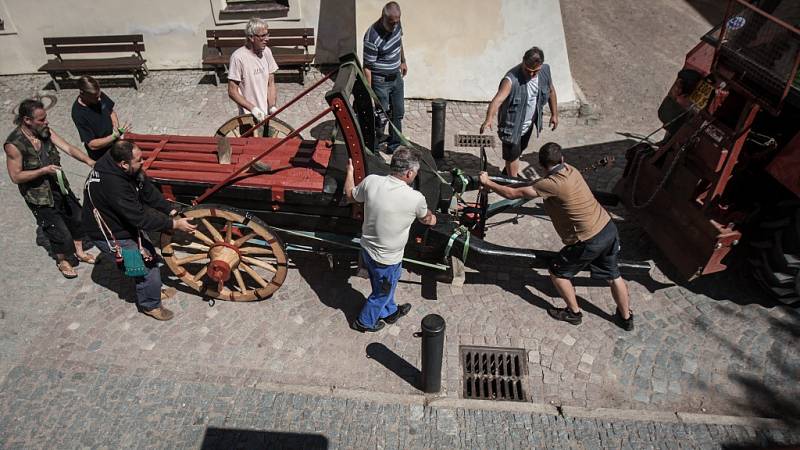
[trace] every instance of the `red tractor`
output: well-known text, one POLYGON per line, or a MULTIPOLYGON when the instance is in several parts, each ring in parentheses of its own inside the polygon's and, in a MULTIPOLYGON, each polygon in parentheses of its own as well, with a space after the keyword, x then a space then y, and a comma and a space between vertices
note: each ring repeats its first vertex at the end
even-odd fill
POLYGON ((800 0, 767 0, 750 3, 743 0, 730 0, 723 23, 712 30, 687 55, 684 67, 661 109, 672 109, 663 120, 668 133, 664 140, 656 144, 642 143, 628 151, 624 175, 615 188, 615 192, 682 276, 689 279, 725 270, 729 262, 726 257, 737 244, 744 250, 754 276, 776 299, 788 304, 800 301, 800 78, 797 73, 800 59, 800 0))

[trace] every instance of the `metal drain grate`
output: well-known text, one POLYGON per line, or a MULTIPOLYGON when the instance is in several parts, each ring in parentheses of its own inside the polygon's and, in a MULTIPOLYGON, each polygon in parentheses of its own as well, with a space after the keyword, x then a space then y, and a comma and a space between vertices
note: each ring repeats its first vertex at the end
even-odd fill
POLYGON ((524 349, 469 346, 461 346, 460 350, 464 379, 463 397, 471 399, 527 401, 527 395, 523 388, 523 380, 527 373, 527 366, 526 353, 524 349))
POLYGON ((494 147, 494 135, 482 134, 469 134, 459 133, 454 135, 455 147, 494 147))

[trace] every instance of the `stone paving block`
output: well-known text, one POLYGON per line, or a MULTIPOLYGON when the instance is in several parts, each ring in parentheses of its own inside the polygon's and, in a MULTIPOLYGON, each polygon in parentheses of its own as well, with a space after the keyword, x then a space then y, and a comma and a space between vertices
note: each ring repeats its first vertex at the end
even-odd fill
MULTIPOLYGON (((77 283, 56 278, 53 284, 32 289, 19 277, 8 277, 6 291, 24 293, 35 301, 16 303, 14 311, 25 314, 0 330, 6 349, 0 349, 0 374, 7 378, 17 362, 33 367, 85 362, 116 365, 123 372, 142 375, 159 366, 172 380, 225 379, 234 386, 255 378, 277 383, 289 377, 313 385, 332 385, 401 392, 412 389, 405 380, 385 369, 379 377, 365 362, 364 349, 370 342, 381 342, 410 364, 418 364, 419 345, 401 325, 374 336, 353 336, 347 328, 346 306, 362 301, 368 285, 362 280, 349 281, 349 273, 328 269, 327 261, 312 261, 302 270, 292 267, 288 281, 272 300, 251 305, 219 303, 211 309, 194 294, 180 292, 176 319, 167 326, 143 317, 107 286, 124 283, 124 295, 132 295, 132 284, 113 270, 82 272, 77 283), (311 274, 324 274, 318 283, 311 274)), ((637 367, 654 380, 648 392, 659 408, 679 409, 706 391, 715 379, 709 374, 732 371, 767 386, 782 386, 781 394, 793 399, 798 393, 795 383, 787 383, 787 374, 798 367, 785 326, 798 323, 797 313, 782 307, 769 308, 726 302, 723 308, 714 307, 718 300, 695 290, 695 286, 665 288, 651 293, 633 280, 630 285, 638 318, 636 332, 625 333, 603 320, 588 320, 578 328, 553 322, 543 310, 528 302, 533 296, 561 305, 539 290, 546 286, 535 272, 520 267, 514 271, 499 270, 459 287, 444 285, 450 297, 424 306, 447 317, 449 330, 458 330, 458 344, 513 345, 515 336, 525 339, 531 374, 554 365, 564 375, 553 379, 548 395, 557 396, 579 377, 593 378, 585 367, 605 360, 612 370, 594 378, 609 390, 602 394, 585 393, 589 405, 623 406, 634 402, 638 407, 652 408, 636 399, 626 383, 635 383, 637 367), (731 345, 753 355, 764 355, 750 365, 740 364, 731 345), (657 400, 662 381, 668 384, 663 404, 657 400), (786 361, 785 367, 766 364, 766 360, 786 361), (592 348, 593 363, 580 359, 592 348), (689 384, 686 374, 696 376, 697 383, 689 384)), ((222 120, 236 113, 222 88, 197 84, 198 72, 154 72, 139 92, 116 88, 103 89, 117 102, 121 114, 137 123, 137 131, 210 135, 222 120), (192 112, 190 117, 165 111, 164 103, 192 112)), ((3 251, 24 262, 19 270, 50 267, 51 263, 32 241, 32 219, 5 175, 0 175, 2 200, 9 210, 0 223, 4 237, 3 251)), ((489 238, 506 246, 557 250, 560 246, 549 222, 522 216, 517 223, 499 224, 489 238)), ((563 143, 569 161, 590 160, 603 150, 582 149, 580 153, 568 150, 582 142, 592 144, 618 139, 602 123, 593 127, 569 124, 546 137, 563 143)), ((22 92, 35 92, 46 78, 35 76, 0 77, 0 104, 10 107, 22 92)), ((57 93, 58 104, 47 113, 52 127, 73 143, 78 139, 68 114, 75 91, 57 93)), ((475 130, 482 120, 486 104, 459 103, 449 110, 448 129, 475 130)), ((406 118, 418 142, 428 141, 429 118, 426 101, 409 101, 408 109, 419 112, 406 118)), ((739 411, 741 402, 748 403, 748 392, 733 390, 730 379, 722 378, 724 392, 738 392, 737 398, 712 400, 714 412, 739 411)), ((288 121, 297 124, 310 117, 322 104, 317 97, 286 111, 288 121)), ((607 312, 613 309, 607 288, 580 286, 580 291, 607 312)), ((736 277, 721 277, 719 292, 731 298, 745 291, 736 277)), ((588 177, 593 186, 612 186, 620 171, 597 172, 588 177)), ((448 148, 451 159, 474 167, 476 151, 448 148)), ((83 179, 87 170, 69 159, 63 162, 71 181, 83 179)), ((626 236, 620 223, 625 252, 632 248, 627 242, 646 241, 636 223, 627 228, 638 237, 626 236)), ((420 311, 415 284, 398 294, 420 311)), ((298 86, 280 84, 279 98, 282 103, 301 90, 298 86)), ((460 365, 447 361, 448 379, 459 380, 460 365)), ((490 151, 490 166, 499 167, 500 157, 490 151)), ((12 126, 5 120, 0 129, 6 136, 12 126)), ((511 218, 510 214, 497 216, 497 222, 511 218)), ((624 209, 611 211, 625 219, 624 209)), ((640 254, 652 259, 653 251, 640 254)), ((3 303, 0 309, 11 314, 3 303)))

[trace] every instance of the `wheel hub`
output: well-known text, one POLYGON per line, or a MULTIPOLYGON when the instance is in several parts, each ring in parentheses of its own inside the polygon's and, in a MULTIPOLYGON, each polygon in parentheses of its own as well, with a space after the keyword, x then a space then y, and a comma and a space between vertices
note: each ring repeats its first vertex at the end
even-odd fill
POLYGON ((210 261, 208 268, 207 275, 213 280, 217 282, 224 282, 229 280, 231 275, 231 270, 240 264, 240 255, 238 249, 229 244, 223 243, 219 243, 211 248, 208 253, 210 261))

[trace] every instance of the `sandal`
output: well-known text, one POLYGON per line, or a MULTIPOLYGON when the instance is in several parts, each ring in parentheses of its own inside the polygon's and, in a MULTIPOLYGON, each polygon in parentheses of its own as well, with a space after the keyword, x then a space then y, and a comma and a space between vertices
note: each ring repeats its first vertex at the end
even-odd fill
POLYGON ((76 258, 81 262, 89 264, 95 264, 96 262, 96 257, 92 255, 87 253, 88 254, 80 255, 76 255, 76 258))
POLYGON ((65 278, 70 279, 76 278, 78 275, 68 261, 64 260, 56 264, 57 268, 62 274, 65 278))

